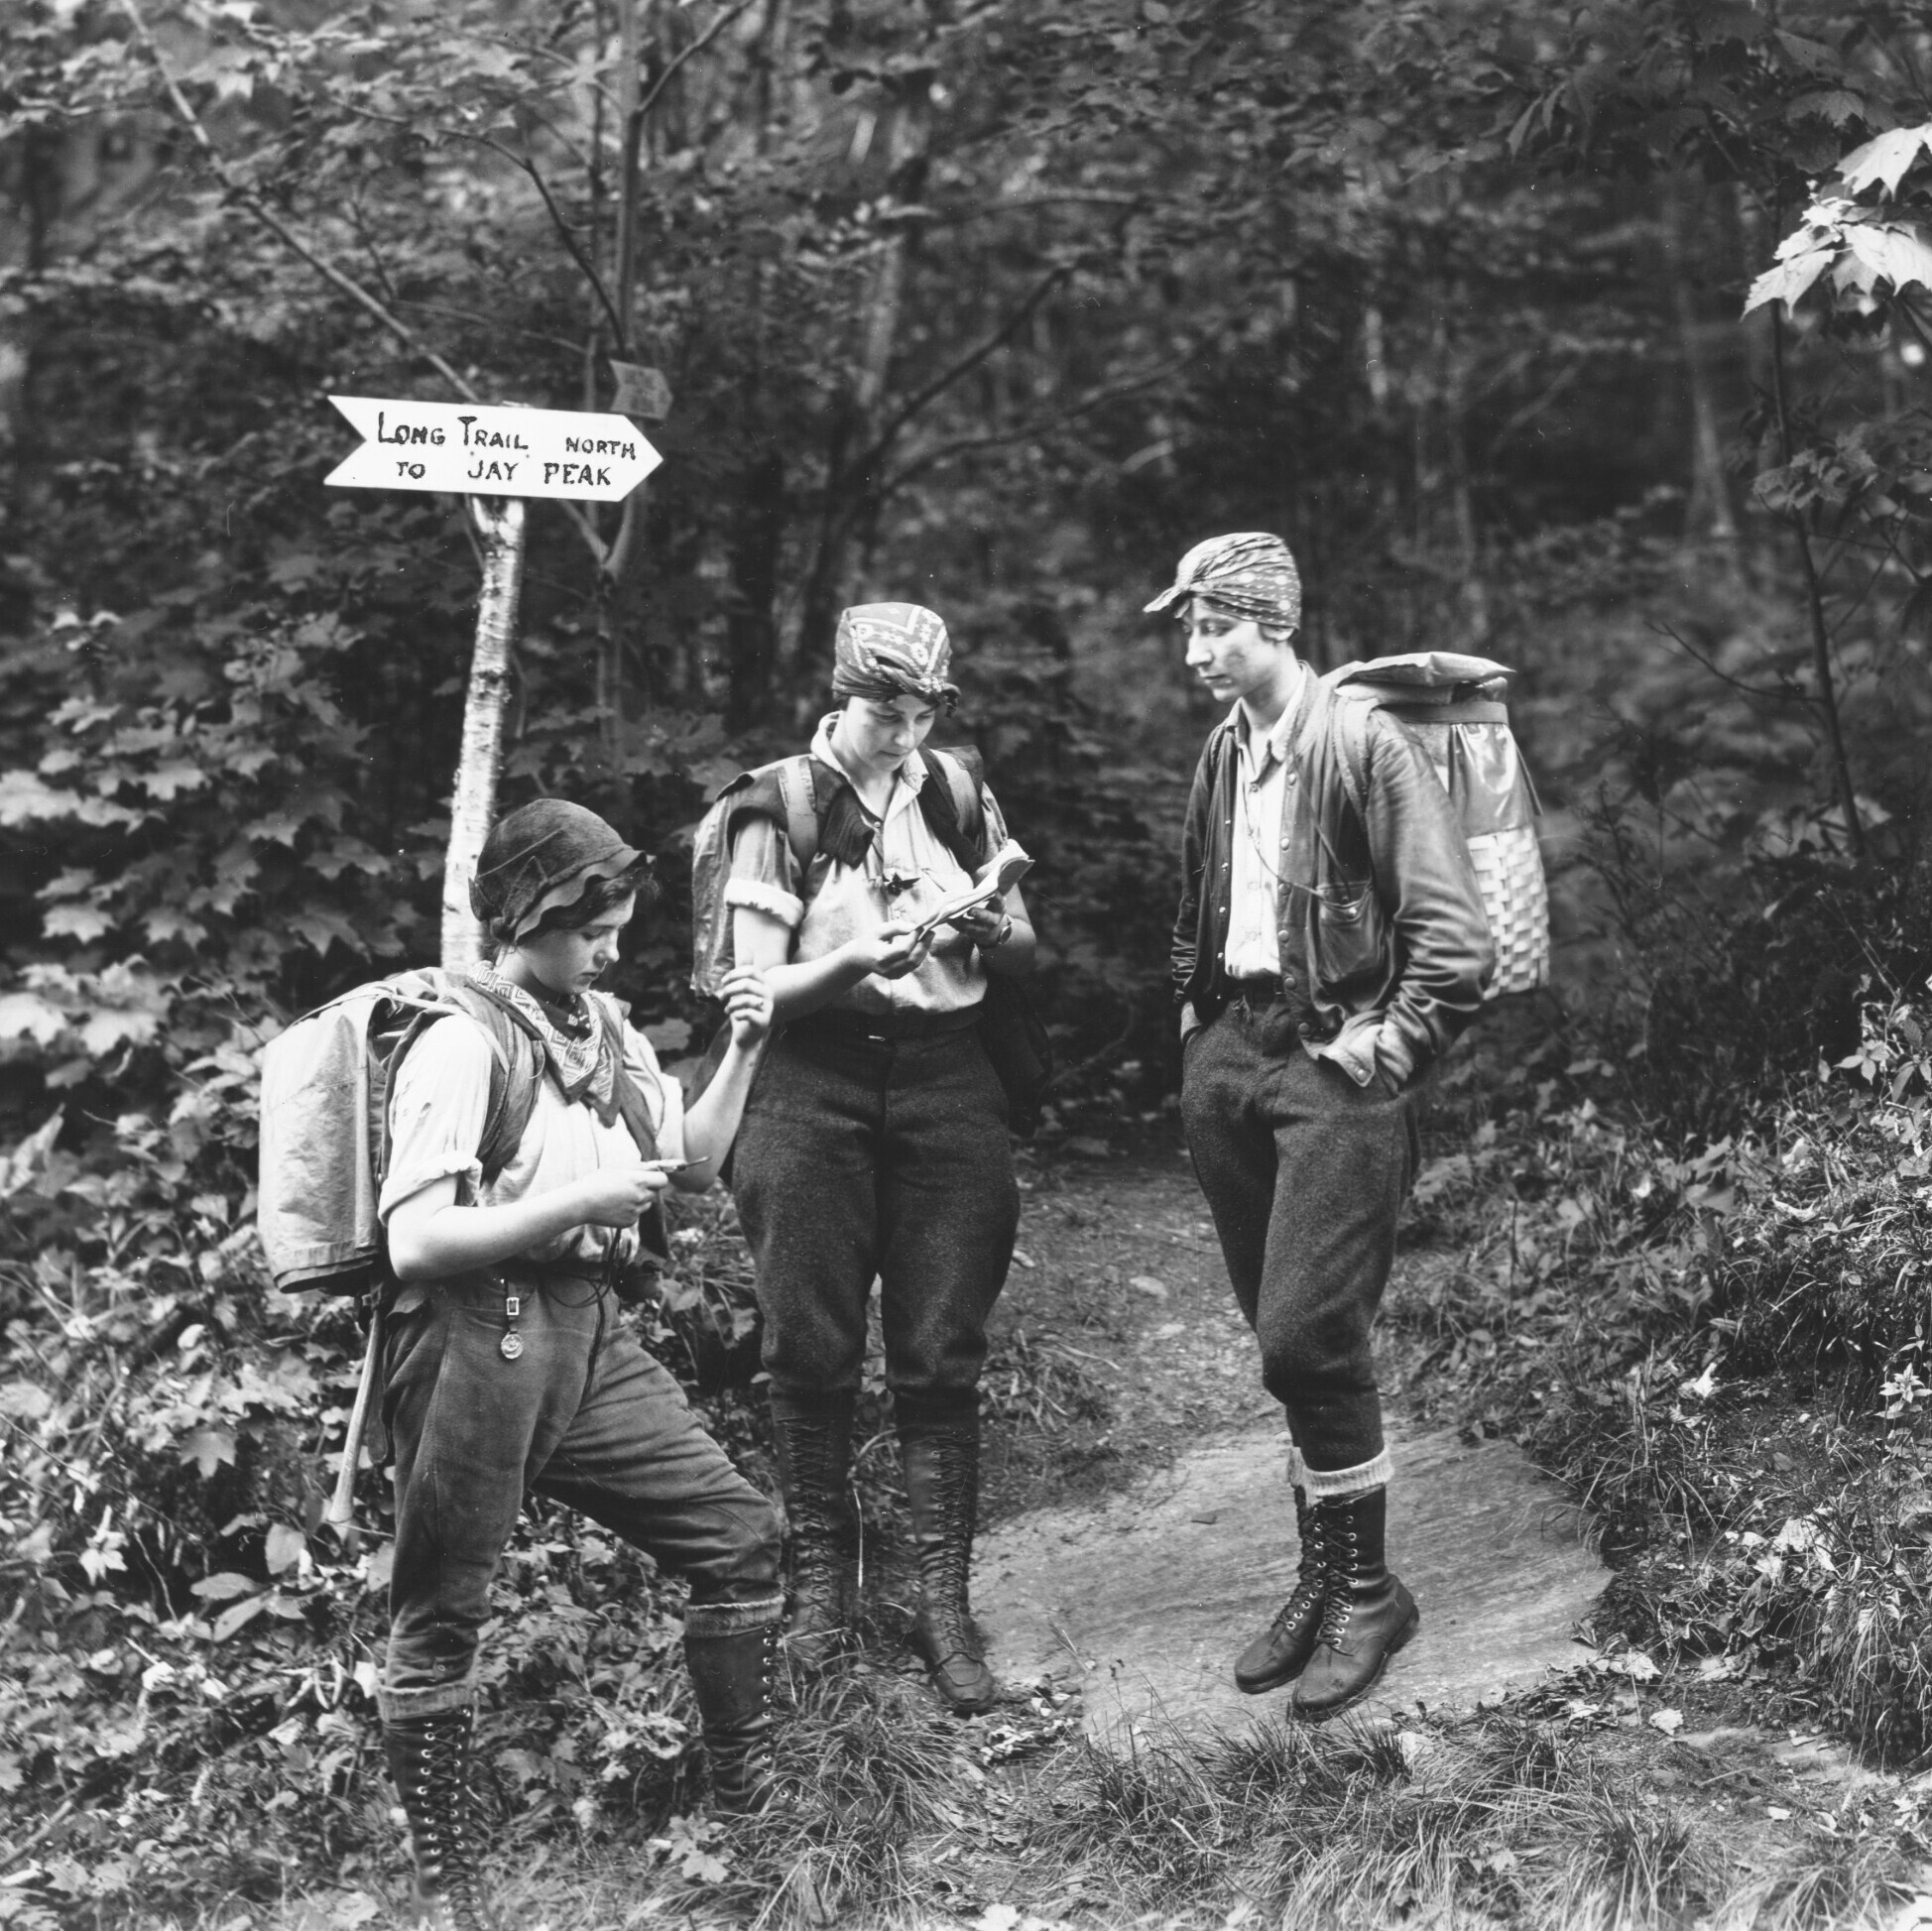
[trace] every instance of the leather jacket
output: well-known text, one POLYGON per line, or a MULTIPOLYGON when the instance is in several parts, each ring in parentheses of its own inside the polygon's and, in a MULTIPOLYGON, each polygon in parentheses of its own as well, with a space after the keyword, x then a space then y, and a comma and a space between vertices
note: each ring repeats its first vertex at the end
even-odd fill
MULTIPOLYGON (((1399 1085, 1429 1066, 1476 1014, 1494 967, 1494 947, 1471 860, 1452 805, 1418 740, 1366 699, 1339 696, 1324 679, 1314 684, 1299 730, 1292 736, 1279 845, 1281 995, 1308 1052, 1335 1061, 1361 1086, 1382 1066, 1399 1085), (1366 784, 1359 812, 1344 776, 1337 712, 1359 704, 1366 784)), ((1194 780, 1183 831, 1183 888, 1172 940, 1171 979, 1181 1014, 1182 1040, 1221 1012, 1232 992, 1225 973, 1239 761, 1233 712, 1207 739, 1194 780)))

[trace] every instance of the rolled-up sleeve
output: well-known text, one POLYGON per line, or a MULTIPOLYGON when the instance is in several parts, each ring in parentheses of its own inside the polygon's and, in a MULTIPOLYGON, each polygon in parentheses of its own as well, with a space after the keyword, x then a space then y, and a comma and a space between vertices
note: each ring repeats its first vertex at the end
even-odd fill
POLYGON ((488 1117, 493 1052, 481 1029, 466 1018, 451 1016, 428 1026, 413 1043, 397 1072, 390 1096, 391 1153, 379 1200, 378 1213, 385 1223, 396 1206, 431 1184, 454 1175, 460 1180, 459 1196, 472 1201, 481 1185, 480 1150, 488 1117))
POLYGON ((732 833, 730 868, 724 895, 725 905, 764 911, 793 931, 802 922, 805 907, 799 894, 796 870, 785 834, 777 822, 761 814, 741 818, 732 833))

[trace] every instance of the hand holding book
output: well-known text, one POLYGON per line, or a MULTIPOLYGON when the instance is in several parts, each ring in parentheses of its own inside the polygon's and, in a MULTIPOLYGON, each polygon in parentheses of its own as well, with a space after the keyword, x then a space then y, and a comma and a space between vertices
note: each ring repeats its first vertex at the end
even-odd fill
POLYGON ((973 885, 955 893, 927 911, 915 930, 916 936, 925 937, 940 925, 954 922, 962 915, 982 906, 999 905, 1011 889, 1031 869, 1032 861, 1017 842, 1009 837, 975 874, 973 885))

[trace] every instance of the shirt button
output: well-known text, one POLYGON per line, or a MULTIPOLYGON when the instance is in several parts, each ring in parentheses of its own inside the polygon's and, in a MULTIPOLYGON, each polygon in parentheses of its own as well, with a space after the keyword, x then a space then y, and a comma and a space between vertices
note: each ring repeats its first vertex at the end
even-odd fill
POLYGON ((1298 780, 1298 772, 1290 772, 1287 776, 1286 783, 1293 785, 1298 780))
POLYGON ((1296 1023, 1297 1033, 1304 1038, 1312 1037, 1315 1029, 1312 1022, 1305 1020, 1296 1023))

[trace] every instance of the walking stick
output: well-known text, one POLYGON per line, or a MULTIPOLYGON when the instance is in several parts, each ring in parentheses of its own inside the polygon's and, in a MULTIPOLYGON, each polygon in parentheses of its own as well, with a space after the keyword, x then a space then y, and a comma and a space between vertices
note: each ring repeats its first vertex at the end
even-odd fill
POLYGON ((354 1490, 369 1413, 381 1373, 381 1354, 385 1321, 382 1303, 378 1300, 369 1328, 357 1390, 349 1419, 337 1482, 323 1519, 327 1525, 340 1529, 350 1527, 353 1521, 354 1490))

